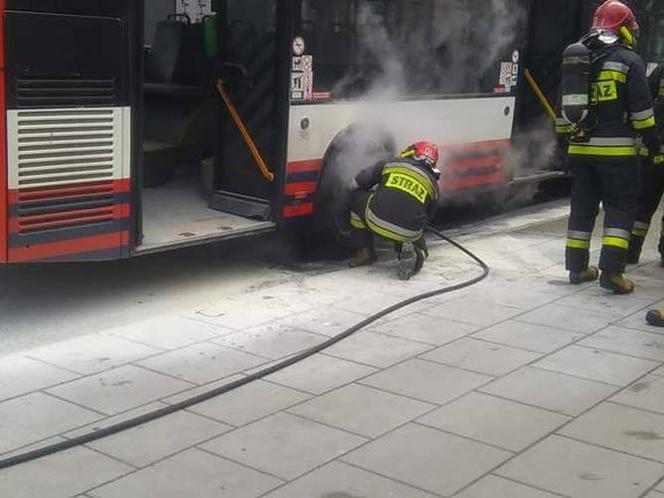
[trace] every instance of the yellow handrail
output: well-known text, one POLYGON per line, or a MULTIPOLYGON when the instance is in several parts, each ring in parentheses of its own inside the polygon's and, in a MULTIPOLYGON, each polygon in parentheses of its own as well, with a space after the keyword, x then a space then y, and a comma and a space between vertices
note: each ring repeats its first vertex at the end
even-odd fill
POLYGON ((268 168, 261 154, 233 104, 232 101, 225 88, 222 80, 218 80, 217 85, 217 89, 234 121, 245 141, 263 176, 270 182, 274 181, 274 175, 268 168))
POLYGON ((531 88, 537 97, 540 103, 547 113, 551 119, 555 122, 557 116, 553 108, 550 104, 540 87, 533 77, 529 69, 525 69, 524 73, 525 77, 529 84, 531 88))

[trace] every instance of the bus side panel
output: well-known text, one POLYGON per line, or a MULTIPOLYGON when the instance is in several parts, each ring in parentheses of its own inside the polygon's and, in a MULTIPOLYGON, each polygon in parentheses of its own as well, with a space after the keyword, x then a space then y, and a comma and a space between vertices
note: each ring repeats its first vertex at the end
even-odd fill
POLYGON ((8 262, 108 260, 123 258, 129 254, 131 201, 130 184, 132 114, 129 99, 126 19, 119 17, 89 16, 6 10, 7 64, 6 122, 8 203, 6 229, 8 262))
POLYGON ((6 145, 6 124, 5 85, 5 32, 4 28, 5 18, 5 0, 0 0, 0 263, 7 263, 7 213, 8 209, 7 188, 6 145))

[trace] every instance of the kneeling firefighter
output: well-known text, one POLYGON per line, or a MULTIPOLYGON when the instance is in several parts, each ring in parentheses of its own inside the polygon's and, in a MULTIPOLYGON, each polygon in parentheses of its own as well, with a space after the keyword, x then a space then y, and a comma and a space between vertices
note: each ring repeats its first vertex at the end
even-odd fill
POLYGON ((350 220, 352 231, 352 240, 358 251, 349 263, 351 267, 370 265, 376 260, 372 234, 394 242, 399 258, 399 278, 407 280, 420 271, 428 254, 424 234, 431 208, 439 198, 438 182, 440 173, 436 166, 439 158, 438 146, 429 142, 419 141, 403 150, 398 158, 381 162, 360 172, 355 179, 357 187, 351 195, 350 220))
POLYGON ((600 286, 617 294, 632 293, 634 283, 624 278, 624 271, 629 242, 638 207, 640 165, 636 147, 636 138, 639 133, 651 155, 659 154, 660 144, 654 116, 654 111, 643 60, 634 52, 639 26, 631 9, 618 0, 608 0, 597 9, 591 31, 578 42, 568 47, 563 54, 563 115, 572 126, 568 149, 569 165, 573 180, 566 252, 566 266, 571 284, 594 281, 599 275, 598 269, 589 265, 589 246, 600 202, 602 202, 606 214, 602 249, 599 264, 601 271, 600 286))
MULTIPOLYGON (((658 156, 653 156, 644 145, 639 152, 642 157, 642 184, 637 215, 632 232, 627 262, 636 265, 639 261, 644 241, 649 230, 652 218, 660 203, 664 190, 664 148, 660 149, 658 156)), ((651 94, 655 102, 655 116, 660 137, 664 136, 664 64, 659 64, 650 75, 649 80, 651 94)), ((664 265, 664 220, 663 218, 659 242, 659 249, 662 267, 664 265)))

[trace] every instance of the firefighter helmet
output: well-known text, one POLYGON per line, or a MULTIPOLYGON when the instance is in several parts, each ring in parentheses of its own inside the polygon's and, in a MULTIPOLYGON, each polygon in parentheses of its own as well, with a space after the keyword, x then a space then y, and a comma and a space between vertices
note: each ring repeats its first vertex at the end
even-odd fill
POLYGON ((429 167, 435 172, 437 172, 436 166, 439 159, 439 153, 437 145, 426 141, 418 141, 404 149, 401 153, 401 157, 414 159, 416 161, 423 163, 429 167))
POLYGON ((593 29, 609 31, 622 38, 625 43, 630 46, 635 47, 639 32, 639 26, 633 11, 626 5, 618 0, 607 0, 596 10, 593 21, 593 29))

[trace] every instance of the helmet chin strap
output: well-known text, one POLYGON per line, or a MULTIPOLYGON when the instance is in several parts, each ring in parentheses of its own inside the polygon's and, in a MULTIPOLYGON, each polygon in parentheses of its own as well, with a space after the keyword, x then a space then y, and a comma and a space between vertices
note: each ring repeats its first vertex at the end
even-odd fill
POLYGON ((622 26, 619 31, 621 36, 622 37, 624 42, 628 47, 632 48, 636 48, 637 42, 637 40, 635 36, 631 33, 627 27, 623 26, 622 26))

